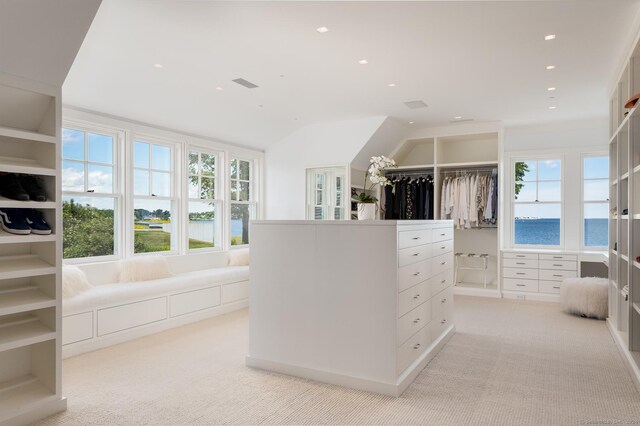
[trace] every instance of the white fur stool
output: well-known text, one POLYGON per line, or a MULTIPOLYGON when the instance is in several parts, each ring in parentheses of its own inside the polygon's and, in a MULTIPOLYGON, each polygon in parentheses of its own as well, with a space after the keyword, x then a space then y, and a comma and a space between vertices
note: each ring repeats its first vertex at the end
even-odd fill
POLYGON ((572 314, 600 319, 606 319, 608 312, 608 280, 605 278, 588 277, 590 278, 565 278, 562 283, 561 287, 560 300, 564 311, 572 314))

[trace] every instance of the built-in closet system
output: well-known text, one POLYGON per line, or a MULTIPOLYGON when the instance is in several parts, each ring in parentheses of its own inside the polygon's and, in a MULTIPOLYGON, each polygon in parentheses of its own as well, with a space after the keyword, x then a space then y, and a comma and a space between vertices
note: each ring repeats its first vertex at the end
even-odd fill
POLYGON ((640 382, 640 142, 640 108, 629 109, 625 108, 626 101, 633 95, 640 92, 640 42, 637 42, 610 97, 610 139, 609 143, 610 179, 609 264, 609 313, 608 324, 617 342, 635 374, 640 382))
MULTIPOLYGON (((434 180, 434 219, 449 219, 441 216, 441 187, 446 177, 465 175, 471 173, 497 174, 500 186, 500 142, 501 136, 498 130, 490 130, 456 135, 456 127, 452 128, 433 136, 412 138, 405 141, 390 155, 399 166, 395 169, 390 169, 389 174, 411 173, 421 175, 432 175, 434 180)), ((478 256, 483 253, 489 255, 487 281, 487 287, 484 289, 483 274, 471 269, 459 269, 454 289, 457 294, 482 295, 496 297, 500 297, 499 260, 499 217, 494 224, 485 224, 467 229, 455 229, 454 253, 475 253, 476 257, 459 257, 460 266, 481 267, 483 260, 478 256)), ((502 206, 500 194, 496 206, 502 206)))
POLYGON ((60 281, 61 259, 61 222, 59 170, 61 127, 61 113, 60 88, 26 80, 0 73, 0 172, 31 174, 42 178, 47 194, 47 202, 17 201, 0 197, 0 208, 34 208, 42 211, 53 232, 49 235, 15 235, 0 230, 0 424, 28 423, 65 409, 66 402, 61 393, 61 286, 60 281))

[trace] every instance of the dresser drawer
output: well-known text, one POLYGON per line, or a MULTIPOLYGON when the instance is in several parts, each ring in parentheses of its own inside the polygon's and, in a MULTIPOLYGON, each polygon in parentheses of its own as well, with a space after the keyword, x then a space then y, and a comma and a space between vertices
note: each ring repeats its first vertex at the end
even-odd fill
POLYGON ((432 264, 432 271, 434 275, 439 274, 449 269, 452 269, 453 265, 453 253, 446 253, 441 255, 433 257, 431 260, 432 264))
POLYGON ((503 290, 513 291, 534 292, 538 292, 538 280, 517 279, 509 278, 503 278, 503 290))
POLYGON ((436 313, 432 313, 432 319, 430 324, 431 340, 432 342, 439 338, 449 327, 453 325, 453 304, 445 307, 436 313))
POLYGON ((401 249, 431 243, 431 229, 419 229, 421 230, 416 230, 398 231, 398 247, 401 249))
POLYGON ((430 326, 424 326, 414 335, 401 346, 397 349, 397 373, 399 374, 412 364, 429 346, 431 343, 430 326))
POLYGON ((538 269, 517 268, 513 268, 505 267, 503 270, 503 277, 506 278, 534 279, 538 279, 538 269))
POLYGON ((398 250, 398 263, 400 267, 411 264, 419 262, 431 258, 431 245, 427 244, 398 250))
POLYGON ((447 241, 442 241, 433 243, 431 244, 432 250, 432 254, 433 256, 437 256, 446 253, 452 252, 453 250, 453 240, 445 240, 447 241))
POLYGON ((518 268, 538 268, 538 259, 522 259, 504 258, 502 264, 503 267, 518 268))
POLYGON ((421 262, 409 265, 399 268, 398 275, 398 291, 401 292, 423 281, 427 280, 430 275, 431 269, 431 263, 428 259, 421 262))
POLYGON ((545 270, 541 269, 539 272, 539 277, 541 280, 556 281, 561 281, 565 278, 577 277, 577 271, 553 270, 545 270))
POLYGON ((415 308, 398 319, 397 330, 397 345, 400 346, 416 333, 430 322, 431 318, 431 304, 427 301, 415 308))
POLYGON ((560 293, 560 289, 561 283, 557 281, 546 281, 540 280, 539 283, 539 292, 542 293, 547 293, 558 294, 560 293))
POLYGON ((448 240, 452 240, 453 238, 453 228, 449 227, 447 228, 433 229, 432 232, 432 241, 435 242, 443 241, 448 240))
POLYGON ((550 254, 541 254, 540 257, 541 260, 560 260, 577 261, 577 256, 575 255, 570 255, 550 254))
POLYGON ((161 297, 144 301, 131 303, 109 308, 99 309, 97 315, 97 332, 98 336, 102 336, 124 330, 167 319, 167 297, 161 297))
POLYGON ((430 299, 429 281, 424 281, 398 294, 398 319, 410 311, 430 299))
POLYGON ((542 269, 567 270, 572 271, 577 271, 577 261, 548 260, 539 260, 539 268, 542 269))
POLYGON ((430 279, 431 293, 432 296, 451 286, 453 282, 453 270, 448 270, 435 276, 430 279))
POLYGON ((538 254, 526 253, 508 252, 504 252, 503 254, 503 258, 505 259, 509 258, 516 259, 526 259, 537 260, 538 258, 538 254))
POLYGON ((446 310, 453 308, 453 289, 450 287, 432 296, 431 301, 431 306, 432 318, 435 319, 440 316, 444 314, 446 310))

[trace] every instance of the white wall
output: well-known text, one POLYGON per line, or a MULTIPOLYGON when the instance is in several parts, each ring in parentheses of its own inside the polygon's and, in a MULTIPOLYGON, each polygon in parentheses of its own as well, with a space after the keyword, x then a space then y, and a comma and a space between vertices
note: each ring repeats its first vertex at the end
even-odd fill
POLYGON ((266 219, 305 219, 305 190, 306 168, 347 165, 352 161, 386 119, 386 117, 380 116, 361 119, 335 122, 306 126, 268 148, 265 155, 265 183, 266 219))
POLYGON ((569 250, 580 249, 582 236, 582 222, 581 217, 582 201, 582 155, 590 153, 608 153, 608 122, 606 118, 590 120, 521 127, 509 127, 504 130, 504 183, 503 187, 504 193, 503 214, 504 232, 503 248, 512 247, 512 215, 511 206, 512 188, 514 184, 511 166, 512 159, 524 156, 533 158, 541 156, 552 155, 563 160, 564 231, 564 248, 569 250))

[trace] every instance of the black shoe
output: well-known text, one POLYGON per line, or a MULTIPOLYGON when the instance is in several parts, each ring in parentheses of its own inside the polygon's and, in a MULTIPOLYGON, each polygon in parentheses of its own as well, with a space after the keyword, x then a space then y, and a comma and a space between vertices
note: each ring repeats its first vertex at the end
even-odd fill
POLYGON ((12 208, 2 208, 0 211, 0 226, 6 231, 13 234, 24 235, 31 233, 31 228, 28 224, 24 213, 24 209, 12 208))
POLYGON ((41 178, 30 175, 20 175, 20 182, 25 191, 28 193, 30 199, 36 201, 43 202, 47 200, 46 194, 43 187, 44 186, 41 178))
POLYGON ((0 177, 0 194, 5 197, 10 199, 22 201, 27 201, 30 199, 29 195, 24 188, 21 183, 17 175, 13 174, 7 174, 0 177))
POLYGON ((51 234, 52 231, 48 223, 44 219, 41 211, 33 209, 23 209, 24 213, 26 217, 26 222, 30 228, 31 233, 42 235, 46 235, 51 234))

